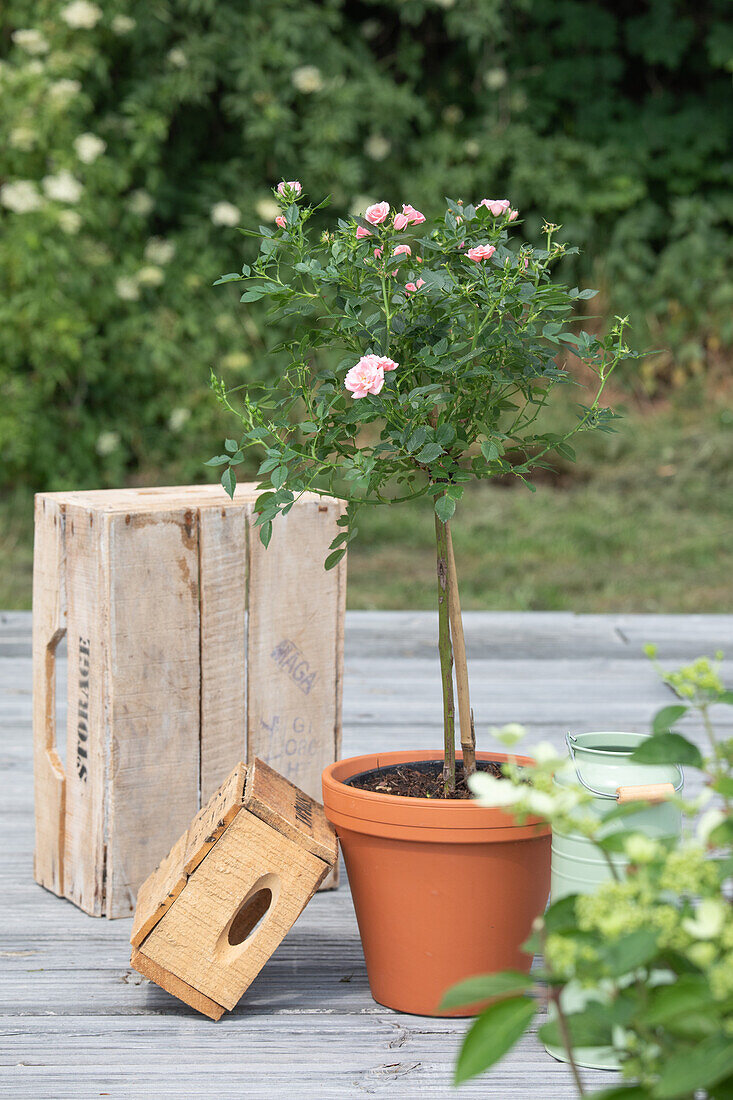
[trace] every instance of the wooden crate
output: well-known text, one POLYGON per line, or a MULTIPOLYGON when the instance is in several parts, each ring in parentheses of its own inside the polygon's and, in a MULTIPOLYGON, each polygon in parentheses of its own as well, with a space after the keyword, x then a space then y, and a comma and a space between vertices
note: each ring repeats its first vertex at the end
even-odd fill
POLYGON ((332 871, 337 859, 337 839, 319 804, 258 759, 247 767, 240 763, 175 844, 168 856, 141 886, 133 926, 131 964, 137 971, 215 1021, 234 1007, 295 922, 325 877, 332 871))
POLYGON ((239 485, 232 503, 218 485, 41 494, 36 497, 33 615, 35 812, 36 822, 35 879, 95 916, 119 917, 132 913, 138 887, 238 760, 260 756, 310 795, 320 797, 320 771, 338 756, 340 744, 345 567, 326 572, 323 563, 343 508, 339 501, 306 493, 275 526, 269 549, 263 548, 253 522, 254 485, 239 485), (57 646, 66 634, 68 653, 68 696, 65 765, 57 748, 55 670, 57 646))

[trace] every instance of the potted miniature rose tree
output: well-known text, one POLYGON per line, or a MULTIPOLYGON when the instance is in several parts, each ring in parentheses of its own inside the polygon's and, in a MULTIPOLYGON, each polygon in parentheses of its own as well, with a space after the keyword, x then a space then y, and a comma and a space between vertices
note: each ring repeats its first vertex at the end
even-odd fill
POLYGON ((606 339, 567 330, 577 301, 593 294, 552 283, 549 268, 567 249, 552 239, 558 227, 546 224, 543 248, 513 247, 508 236, 518 216, 507 200, 448 201, 443 216, 430 220, 408 203, 395 211, 384 201, 318 235, 308 231, 315 208, 305 204, 299 182, 280 183, 275 192, 281 208, 274 228, 260 227, 259 253, 254 263, 218 280, 244 282, 243 303, 269 299, 272 319, 288 334, 277 350, 288 358, 275 383, 245 389, 243 400, 214 379, 219 399, 241 420, 241 436, 210 464, 223 466, 222 485, 233 495, 236 467, 251 446, 264 451, 256 509, 261 541, 268 545, 275 521, 305 489, 346 499, 342 529, 324 566, 335 566, 356 534, 360 508, 430 498, 435 516, 439 648, 443 705, 444 752, 395 752, 340 761, 324 773, 324 804, 340 838, 354 897, 373 995, 383 1004, 413 1012, 434 1014, 444 989, 464 976, 528 963, 519 948, 548 894, 549 829, 531 817, 519 826, 507 812, 482 808, 469 800, 466 779, 476 767, 490 769, 506 757, 477 753, 450 523, 468 483, 510 474, 528 483, 531 470, 548 465, 555 454, 573 460, 570 438, 587 428, 609 429, 614 414, 600 404, 606 381, 619 360, 633 354, 623 345, 623 320, 606 339), (596 377, 595 394, 563 433, 541 431, 539 424, 553 387, 570 379, 561 359, 571 350, 596 377), (461 755, 454 753, 454 667, 461 755))

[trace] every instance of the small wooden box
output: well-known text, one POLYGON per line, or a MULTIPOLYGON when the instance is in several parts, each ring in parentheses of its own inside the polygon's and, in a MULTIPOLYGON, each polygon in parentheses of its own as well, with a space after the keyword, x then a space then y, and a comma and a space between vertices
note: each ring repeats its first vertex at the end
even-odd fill
POLYGON ((39 883, 96 916, 121 917, 134 911, 137 888, 239 759, 261 757, 312 796, 320 797, 320 771, 338 756, 340 744, 345 567, 326 572, 323 565, 343 508, 339 501, 306 493, 275 526, 270 547, 263 548, 254 524, 255 486, 239 485, 231 502, 219 485, 41 494, 36 497, 33 610, 35 812, 36 816, 35 878, 39 883), (65 764, 57 750, 55 668, 57 646, 66 634, 68 651, 68 696, 65 764))
POLYGON ((324 816, 322 807, 258 759, 247 767, 240 763, 174 846, 168 856, 140 888, 133 926, 131 964, 136 970, 210 1018, 218 1020, 225 1010, 231 1010, 269 959, 337 860, 336 835, 324 816))

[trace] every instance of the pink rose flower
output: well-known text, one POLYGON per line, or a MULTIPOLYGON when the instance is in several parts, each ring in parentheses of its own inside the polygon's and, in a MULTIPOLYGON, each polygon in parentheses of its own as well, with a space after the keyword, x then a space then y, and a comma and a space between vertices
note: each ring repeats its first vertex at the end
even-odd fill
POLYGON ((511 209, 509 213, 509 217, 508 219, 510 222, 515 220, 518 216, 519 211, 516 209, 511 209))
POLYGON ((358 225, 356 229, 356 239, 360 240, 361 239, 367 238, 372 236, 372 233, 365 226, 358 225))
POLYGON ((393 256, 404 254, 410 256, 412 253, 411 247, 406 244, 402 244, 395 247, 393 251, 393 256))
POLYGON ((418 279, 416 283, 414 282, 408 282, 405 286, 405 290, 410 293, 414 293, 418 291, 426 282, 422 279, 418 279))
POLYGON ((500 217, 510 208, 510 204, 509 200, 503 200, 483 199, 478 205, 479 207, 483 206, 487 208, 494 217, 500 217))
POLYGON ((282 197, 285 197, 287 190, 292 190, 296 195, 300 195, 302 190, 302 186, 300 182, 296 180, 290 181, 282 181, 278 184, 277 189, 278 194, 282 197))
POLYGON ((484 244, 480 244, 468 250, 466 254, 468 258, 477 263, 490 259, 496 251, 494 245, 484 244))
POLYGON ((389 213, 390 209, 389 204, 385 201, 369 206, 366 211, 364 216, 367 221, 374 225, 379 225, 385 221, 389 213))
POLYGON ((286 227, 286 218, 282 215, 278 215, 275 219, 275 223, 279 228, 284 230, 286 227))
POLYGON ((398 368, 399 364, 393 360, 387 357, 367 356, 363 358, 376 359, 377 366, 381 368, 383 372, 388 372, 396 370, 398 368))
POLYGON ((394 228, 399 231, 404 229, 409 223, 409 219, 404 213, 400 213, 395 215, 394 222, 394 228))
POLYGON ((381 259, 383 254, 383 251, 381 247, 379 247, 374 249, 374 255, 375 259, 381 259))
MULTIPOLYGON (((406 218, 406 224, 408 223, 416 225, 425 222, 425 216, 419 211, 410 205, 408 204, 403 204, 402 211, 402 216, 406 218)), ((395 228, 401 228, 396 225, 397 217, 395 220, 395 228)))
POLYGON ((371 394, 378 395, 384 384, 384 369, 379 364, 379 358, 374 355, 365 355, 347 372, 344 384, 346 389, 352 393, 354 399, 359 399, 371 394))

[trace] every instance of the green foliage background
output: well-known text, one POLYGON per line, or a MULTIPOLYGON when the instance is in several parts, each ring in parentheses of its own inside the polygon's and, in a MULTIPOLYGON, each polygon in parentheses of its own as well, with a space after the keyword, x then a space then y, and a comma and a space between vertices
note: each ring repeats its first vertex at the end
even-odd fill
POLYGON ((508 197, 521 209, 528 239, 536 239, 543 218, 563 224, 563 236, 584 249, 566 277, 601 287, 607 313, 630 313, 637 343, 666 349, 626 380, 632 391, 677 382, 718 362, 733 339, 731 257, 733 111, 730 102, 733 38, 726 0, 685 3, 668 0, 388 0, 378 3, 343 0, 153 0, 104 2, 91 26, 69 25, 68 4, 54 0, 7 0, 0 15, 0 186, 30 180, 40 197, 38 209, 22 212, 0 204, 0 484, 43 488, 116 483, 164 468, 193 479, 221 433, 219 415, 206 387, 210 367, 234 384, 268 369, 267 350, 277 339, 264 325, 259 303, 245 311, 227 287, 212 289, 213 278, 241 262, 244 243, 234 229, 213 223, 210 211, 223 201, 239 207, 241 225, 252 229, 268 217, 269 188, 280 178, 300 178, 312 197, 332 194, 335 216, 381 198, 433 210, 444 195, 508 197), (42 180, 68 171, 83 189, 74 202, 49 198, 42 180), (74 141, 91 132, 107 146, 90 164, 81 161, 74 141), (150 260, 151 237, 176 246, 167 263, 150 260), (13 32, 38 30, 49 48, 33 52, 13 32), (119 296, 120 280, 133 280, 135 300, 119 296))

